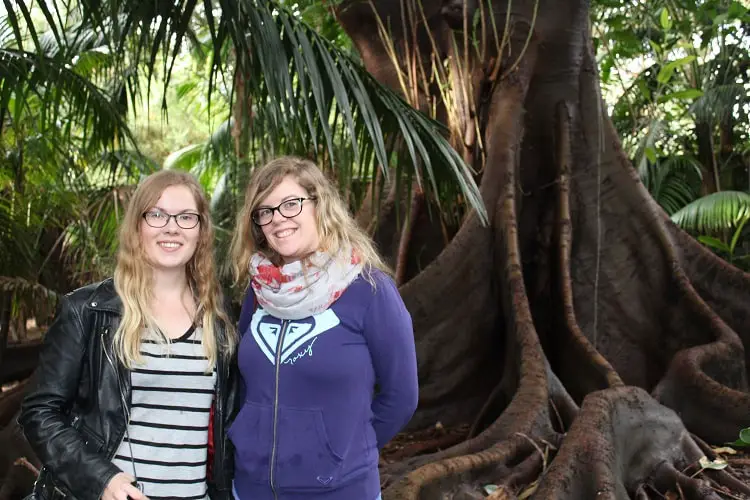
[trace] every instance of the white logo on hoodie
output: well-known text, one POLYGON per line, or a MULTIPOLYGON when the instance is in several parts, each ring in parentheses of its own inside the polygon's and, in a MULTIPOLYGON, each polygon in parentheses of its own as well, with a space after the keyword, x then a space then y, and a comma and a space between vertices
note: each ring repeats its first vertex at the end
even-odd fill
MULTIPOLYGON (((289 361, 293 365, 301 356, 294 356, 304 344, 340 324, 340 320, 330 308, 320 313, 302 320, 292 320, 286 322, 286 330, 281 348, 280 363, 284 363, 292 357, 295 362, 289 361)), ((275 364, 278 343, 282 329, 282 322, 259 308, 255 312, 251 321, 250 330, 258 346, 272 364, 275 364)), ((312 357, 312 352, 306 353, 312 357)))

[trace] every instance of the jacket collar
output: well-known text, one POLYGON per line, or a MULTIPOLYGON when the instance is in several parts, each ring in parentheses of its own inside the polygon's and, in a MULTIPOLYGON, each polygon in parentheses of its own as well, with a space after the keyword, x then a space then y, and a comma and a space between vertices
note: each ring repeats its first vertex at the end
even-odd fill
POLYGON ((87 302, 86 306, 94 310, 106 311, 118 314, 121 314, 122 304, 121 300, 115 290, 112 278, 109 278, 100 283, 100 284, 89 298, 87 302))
MULTIPOLYGON (((122 315, 122 302, 114 287, 113 278, 108 278, 100 283, 88 299, 85 307, 89 308, 96 311, 104 311, 113 313, 118 315, 122 315)), ((226 332, 223 324, 217 319, 215 324, 216 328, 217 340, 221 344, 226 341, 226 332)))

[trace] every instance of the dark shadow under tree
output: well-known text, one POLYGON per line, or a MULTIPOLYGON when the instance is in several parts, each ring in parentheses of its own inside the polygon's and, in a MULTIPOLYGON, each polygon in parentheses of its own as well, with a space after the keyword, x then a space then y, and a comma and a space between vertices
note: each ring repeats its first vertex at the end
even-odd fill
MULTIPOLYGON (((601 96, 590 31, 588 2, 581 0, 513 0, 478 4, 473 0, 417 3, 409 0, 351 1, 338 7, 337 18, 354 41, 367 69, 381 82, 402 92, 415 106, 431 111, 448 126, 454 146, 479 173, 480 189, 490 215, 489 228, 470 213, 449 245, 423 270, 400 288, 414 321, 420 374, 420 406, 409 426, 411 430, 471 423, 471 434, 460 443, 436 453, 408 458, 382 467, 385 500, 476 498, 483 484, 500 485, 490 498, 514 498, 520 490, 538 480, 533 498, 586 499, 663 498, 657 491, 679 491, 687 498, 718 498, 722 484, 738 494, 750 494, 750 488, 723 471, 709 471, 693 478, 699 457, 713 454, 707 444, 733 441, 741 428, 750 425, 746 344, 750 330, 750 276, 728 265, 672 224, 641 184, 609 120, 601 96), (440 93, 435 74, 450 82, 450 94, 440 93), (383 43, 379 23, 388 33, 393 47, 383 43)), ((402 262, 404 255, 391 255, 391 262, 402 262)))

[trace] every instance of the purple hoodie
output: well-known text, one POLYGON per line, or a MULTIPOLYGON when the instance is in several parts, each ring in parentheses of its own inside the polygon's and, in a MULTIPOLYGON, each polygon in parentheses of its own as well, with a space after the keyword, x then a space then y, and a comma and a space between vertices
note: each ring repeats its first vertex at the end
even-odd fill
POLYGON ((249 292, 243 304, 239 327, 241 338, 238 361, 245 387, 245 397, 240 411, 228 432, 235 447, 235 490, 241 500, 374 500, 379 494, 378 452, 409 420, 417 407, 418 391, 416 356, 411 318, 393 281, 382 272, 374 270, 375 289, 360 275, 326 311, 304 319, 283 321, 271 316, 261 308, 255 309, 254 294, 249 292))

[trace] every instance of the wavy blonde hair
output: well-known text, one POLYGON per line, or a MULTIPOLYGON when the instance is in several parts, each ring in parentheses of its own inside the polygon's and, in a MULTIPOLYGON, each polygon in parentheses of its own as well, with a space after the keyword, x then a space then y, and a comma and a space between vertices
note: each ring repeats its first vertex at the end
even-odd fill
POLYGON ((222 295, 216 273, 213 251, 214 231, 206 198, 202 189, 195 177, 188 173, 174 170, 162 170, 147 177, 136 189, 129 203, 120 227, 119 248, 114 276, 114 285, 123 305, 121 322, 114 336, 114 350, 119 360, 128 368, 141 361, 140 348, 145 327, 161 334, 162 340, 166 343, 171 342, 158 328, 148 306, 152 300, 153 273, 141 241, 140 225, 144 223, 143 214, 157 203, 165 189, 171 186, 185 186, 192 192, 200 217, 198 242, 194 254, 186 266, 188 284, 197 302, 196 323, 203 326, 202 345, 211 370, 215 365, 219 350, 230 356, 234 349, 236 334, 222 306, 222 295), (223 323, 225 335, 220 339, 218 333, 219 322, 223 323))
POLYGON ((392 274, 376 250, 369 236, 360 228, 352 217, 338 192, 315 163, 309 160, 293 156, 282 156, 271 161, 254 172, 246 188, 244 204, 238 215, 231 246, 232 266, 237 285, 244 283, 245 288, 249 284, 250 274, 249 265, 251 257, 255 252, 260 252, 277 265, 282 265, 282 258, 268 243, 261 228, 252 221, 252 214, 269 194, 287 177, 291 177, 315 199, 317 231, 320 239, 320 250, 338 256, 342 248, 350 247, 360 256, 363 266, 363 276, 374 286, 370 271, 376 268, 388 274, 392 274))

